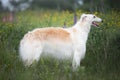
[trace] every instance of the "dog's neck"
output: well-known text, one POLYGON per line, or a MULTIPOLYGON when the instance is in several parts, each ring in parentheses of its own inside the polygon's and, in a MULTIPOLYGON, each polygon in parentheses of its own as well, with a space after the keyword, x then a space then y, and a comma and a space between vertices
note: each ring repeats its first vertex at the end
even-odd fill
POLYGON ((87 23, 77 22, 73 27, 73 29, 76 29, 77 31, 76 30, 77 34, 74 34, 77 36, 83 39, 81 40, 86 43, 87 39, 88 39, 88 35, 90 31, 91 26, 89 26, 91 25, 87 23))
POLYGON ((91 26, 89 23, 85 23, 84 21, 84 23, 80 21, 79 21, 73 26, 79 30, 84 30, 86 34, 87 33, 88 34, 90 32, 91 26))

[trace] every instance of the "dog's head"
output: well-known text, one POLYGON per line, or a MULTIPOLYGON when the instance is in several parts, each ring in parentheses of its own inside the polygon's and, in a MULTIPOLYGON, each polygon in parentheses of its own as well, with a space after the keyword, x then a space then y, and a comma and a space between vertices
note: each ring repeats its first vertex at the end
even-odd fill
POLYGON ((82 14, 80 19, 82 23, 87 23, 96 27, 98 27, 100 22, 102 22, 104 21, 100 18, 92 14, 82 14))

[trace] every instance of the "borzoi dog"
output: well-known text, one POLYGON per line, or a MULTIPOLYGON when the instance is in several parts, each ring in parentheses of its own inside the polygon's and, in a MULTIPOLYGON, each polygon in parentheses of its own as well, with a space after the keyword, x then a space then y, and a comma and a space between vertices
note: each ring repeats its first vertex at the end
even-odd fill
POLYGON ((19 49, 20 57, 26 66, 27 66, 31 65, 34 61, 38 61, 40 58, 42 54, 43 56, 43 57, 48 56, 55 57, 53 58, 60 59, 71 59, 72 61, 72 65, 74 70, 76 70, 80 65, 80 61, 84 58, 86 50, 86 42, 88 37, 88 33, 90 32, 91 25, 95 26, 97 27, 99 22, 103 21, 102 20, 102 19, 95 16, 96 15, 88 14, 82 14, 80 20, 73 26, 69 28, 52 28, 54 27, 46 28, 38 28, 32 31, 31 31, 24 35, 23 39, 21 40, 19 49))

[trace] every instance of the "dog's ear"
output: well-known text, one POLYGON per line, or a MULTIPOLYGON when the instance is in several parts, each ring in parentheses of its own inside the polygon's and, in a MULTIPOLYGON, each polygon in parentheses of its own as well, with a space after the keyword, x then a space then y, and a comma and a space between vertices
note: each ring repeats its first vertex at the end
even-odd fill
POLYGON ((81 19, 82 23, 83 22, 85 21, 87 17, 86 14, 82 14, 81 19))
POLYGON ((87 16, 85 16, 82 18, 82 22, 84 22, 86 20, 87 16))

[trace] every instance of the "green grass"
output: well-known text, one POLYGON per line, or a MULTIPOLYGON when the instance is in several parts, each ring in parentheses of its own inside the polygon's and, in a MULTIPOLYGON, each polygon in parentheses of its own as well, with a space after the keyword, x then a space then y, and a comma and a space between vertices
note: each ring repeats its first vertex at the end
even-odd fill
MULTIPOLYGON (((24 12, 20 12, 16 14, 16 22, 12 23, 6 23, 0 22, 0 80, 119 80, 120 78, 120 61, 120 17, 119 13, 112 11, 108 13, 104 14, 95 12, 95 14, 101 17, 104 21, 104 23, 98 28, 92 27, 91 32, 90 32, 87 44, 87 50, 86 55, 84 59, 81 63, 81 66, 78 71, 74 72, 72 71, 71 62, 67 61, 61 61, 61 62, 51 58, 43 59, 42 57, 38 63, 34 63, 31 67, 25 68, 21 60, 19 58, 18 47, 19 49, 19 43, 23 36, 23 35, 29 31, 39 27, 57 26, 61 26, 63 27, 64 22, 66 22, 68 27, 73 25, 73 13, 71 13, 67 11, 63 12, 51 11, 26 11, 24 12)), ((77 11, 77 15, 78 19, 81 14, 85 12, 81 11, 77 11)))

